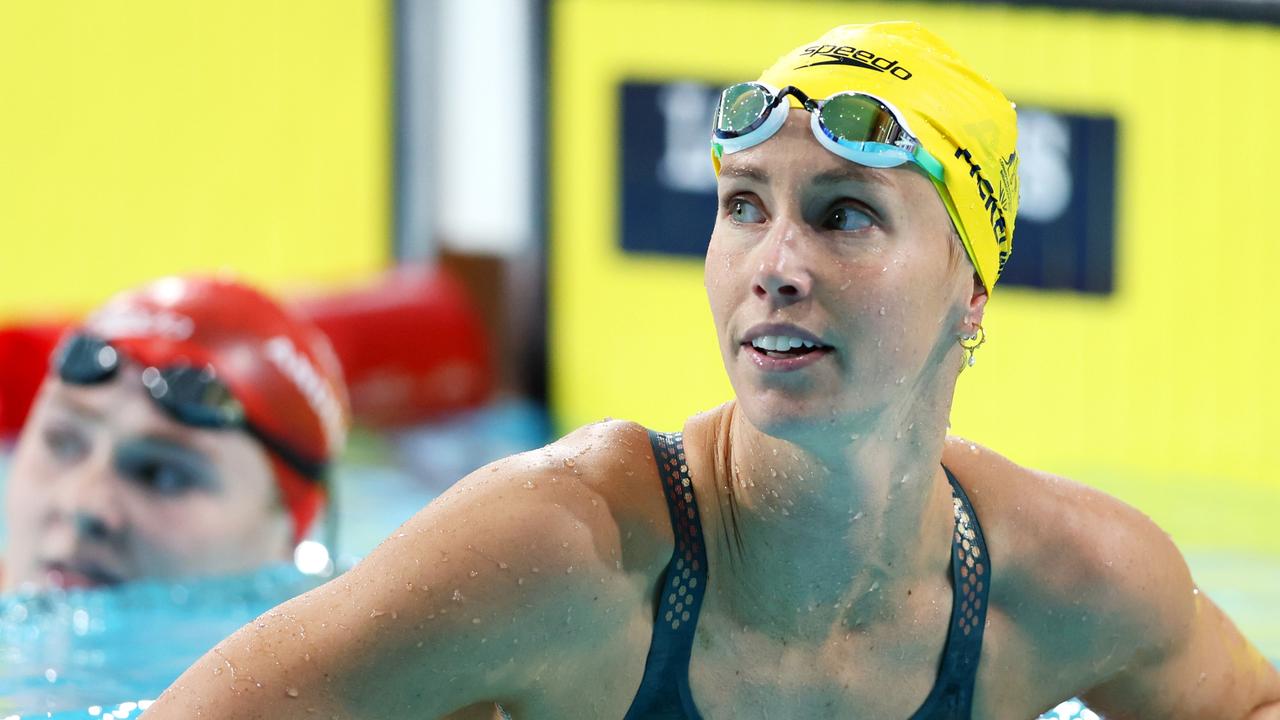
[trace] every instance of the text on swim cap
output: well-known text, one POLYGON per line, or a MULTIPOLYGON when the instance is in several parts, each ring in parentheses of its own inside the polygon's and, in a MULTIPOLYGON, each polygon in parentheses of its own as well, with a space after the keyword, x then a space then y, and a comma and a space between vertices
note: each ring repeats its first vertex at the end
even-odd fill
MULTIPOLYGON (((977 189, 989 216, 999 251, 999 269, 1002 269, 1010 254, 1011 248, 1004 211, 1009 205, 1010 197, 998 197, 995 189, 983 175, 981 166, 973 162, 971 153, 963 148, 958 148, 954 154, 957 159, 963 158, 970 166, 970 176, 975 178, 977 189)), ((1016 152, 1010 155, 1007 160, 1001 159, 1002 166, 1007 165, 1013 172, 1006 172, 1002 167, 1002 191, 1006 196, 1011 190, 1016 193, 1016 172, 1017 156, 1016 152)))
POLYGON ((282 336, 275 336, 266 343, 265 354, 286 378, 298 389, 320 421, 326 438, 328 454, 338 452, 345 442, 342 408, 332 388, 321 376, 309 358, 300 352, 289 338, 282 336))
POLYGON ((902 80, 909 80, 913 74, 895 60, 888 59, 868 51, 849 46, 828 45, 809 46, 800 52, 808 57, 822 56, 830 59, 799 66, 794 69, 834 64, 845 65, 887 73, 902 80))
POLYGON ((194 321, 185 315, 166 310, 151 310, 134 307, 109 307, 89 319, 88 326, 105 338, 142 337, 157 337, 177 341, 186 340, 194 333, 194 321))

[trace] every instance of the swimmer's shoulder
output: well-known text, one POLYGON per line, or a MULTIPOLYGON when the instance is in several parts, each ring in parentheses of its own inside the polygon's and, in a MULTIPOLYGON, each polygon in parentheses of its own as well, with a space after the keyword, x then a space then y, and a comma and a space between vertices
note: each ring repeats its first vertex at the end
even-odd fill
MULTIPOLYGON (((204 692, 218 692, 211 672, 224 658, 276 688, 287 682, 322 708, 356 704, 377 717, 436 717, 497 700, 517 715, 548 716, 537 708, 573 706, 565 695, 586 682, 604 688, 616 678, 629 682, 636 659, 628 638, 647 635, 652 621, 639 613, 655 564, 627 538, 630 525, 642 526, 646 510, 627 507, 634 499, 611 478, 629 471, 638 476, 654 462, 643 427, 613 422, 584 427, 542 448, 501 459, 468 475, 418 512, 350 571, 280 607, 225 641, 183 680, 197 703, 204 692)), ((264 717, 286 717, 275 711, 276 696, 248 698, 224 697, 229 707, 266 708, 264 717)), ((662 500, 655 467, 652 478, 639 478, 662 500)))
MULTIPOLYGON (((486 523, 506 521, 508 540, 520 544, 523 538, 554 535, 571 544, 603 552, 618 561, 637 562, 646 542, 659 537, 670 524, 647 429, 636 422, 609 419, 577 428, 546 446, 498 460, 463 478, 436 502, 462 502, 468 506, 467 513, 481 516, 486 523)), ((666 558, 660 547, 641 563, 649 566, 666 558)))
POLYGON ((953 472, 975 507, 991 555, 993 579, 991 605, 1003 612, 1042 648, 1056 648, 1064 659, 1078 654, 1080 660, 1094 665, 1090 671, 1106 675, 1140 652, 1158 652, 1161 645, 1179 636, 1194 612, 1191 578, 1181 555, 1166 533, 1141 511, 1095 488, 1056 475, 1020 465, 990 449, 961 438, 948 437, 942 462, 953 472))

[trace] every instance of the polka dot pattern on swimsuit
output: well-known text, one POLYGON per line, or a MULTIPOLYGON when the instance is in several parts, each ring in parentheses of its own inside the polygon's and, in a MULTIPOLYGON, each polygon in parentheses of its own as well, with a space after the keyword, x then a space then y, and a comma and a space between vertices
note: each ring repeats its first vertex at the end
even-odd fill
POLYGON ((706 585, 698 578, 705 577, 706 556, 698 526, 693 520, 698 516, 681 433, 659 434, 656 448, 658 464, 662 472, 663 487, 672 509, 675 529, 675 562, 670 568, 663 595, 659 616, 675 630, 695 616, 706 585))

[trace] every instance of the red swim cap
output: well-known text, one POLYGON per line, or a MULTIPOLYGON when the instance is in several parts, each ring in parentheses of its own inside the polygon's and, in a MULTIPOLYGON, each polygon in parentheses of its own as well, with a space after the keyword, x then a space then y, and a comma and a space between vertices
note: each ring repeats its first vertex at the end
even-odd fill
MULTIPOLYGON (((162 368, 181 362, 210 366, 243 406, 248 420, 263 432, 315 463, 327 463, 335 459, 344 446, 350 414, 348 398, 339 363, 327 338, 310 321, 251 287, 227 278, 170 277, 121 293, 89 316, 82 329, 108 342, 137 364, 162 368)), ((325 485, 319 479, 306 477, 268 450, 268 454, 284 502, 293 519, 295 543, 305 536, 325 497, 325 485)))

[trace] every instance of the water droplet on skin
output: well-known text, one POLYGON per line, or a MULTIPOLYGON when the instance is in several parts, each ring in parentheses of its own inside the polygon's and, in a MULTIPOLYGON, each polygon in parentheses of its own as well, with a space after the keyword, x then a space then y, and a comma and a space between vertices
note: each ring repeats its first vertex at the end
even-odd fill
POLYGON ((410 582, 405 583, 406 590, 412 591, 414 588, 414 583, 410 582))
POLYGON ((295 698, 295 699, 299 697, 299 692, 296 688, 288 687, 285 691, 286 695, 291 698, 295 698))
POLYGON ((384 611, 375 609, 371 612, 370 617, 375 618, 388 614, 384 611))
POLYGON ((481 624, 481 622, 480 618, 476 617, 471 619, 473 620, 471 621, 473 625, 477 625, 481 624))
POLYGON ((862 518, 864 514, 862 511, 858 511, 857 513, 853 515, 852 519, 856 521, 861 519, 862 518))
POLYGON ((509 569, 509 565, 505 562, 499 561, 498 565, 500 569, 505 570, 509 569))
POLYGON ((522 485, 525 489, 534 489, 535 485, 532 479, 530 479, 525 481, 522 485))
POLYGON ((525 581, 523 577, 518 577, 517 582, 518 585, 522 585, 526 582, 525 581))
POLYGON ((777 472, 774 468, 770 468, 770 476, 776 478, 777 476, 777 472))
POLYGON ((885 316, 887 311, 885 307, 883 306, 882 305, 879 309, 878 314, 881 316, 885 316))
POLYGON ((212 672, 215 676, 219 675, 223 672, 223 668, 219 667, 213 667, 212 672))
POLYGON ((879 581, 874 581, 867 592, 870 593, 875 592, 879 587, 879 581))
POLYGON ((478 571, 473 569, 473 570, 469 571, 469 577, 473 578, 477 577, 479 573, 478 571))
POLYGON ((464 596, 462 594, 459 589, 455 589, 452 594, 452 600, 455 602, 461 602, 464 600, 464 596))
POLYGON ((898 385, 903 385, 905 381, 905 376, 902 376, 897 379, 895 384, 898 385))
POLYGON ((572 468, 577 464, 573 458, 564 458, 564 466, 572 468))
POLYGON ((540 572, 540 569, 537 567, 531 567, 531 572, 536 574, 540 572))
POLYGON ((566 574, 572 574, 574 570, 574 566, 570 565, 571 566, 568 566, 566 570, 566 574))
POLYGON ((569 547, 569 543, 567 542, 562 542, 561 547, 563 548, 567 548, 569 547))

